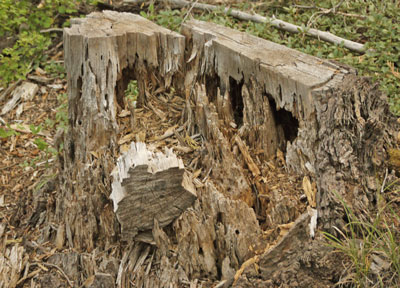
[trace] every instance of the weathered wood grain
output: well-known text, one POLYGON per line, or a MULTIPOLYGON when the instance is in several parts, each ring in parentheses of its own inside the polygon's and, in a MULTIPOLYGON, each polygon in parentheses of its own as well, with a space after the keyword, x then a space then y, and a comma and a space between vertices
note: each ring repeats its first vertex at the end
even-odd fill
POLYGON ((144 143, 135 143, 133 142, 130 149, 117 160, 117 165, 113 172, 112 194, 109 196, 114 202, 114 209, 121 227, 122 239, 127 240, 131 240, 140 232, 152 230, 156 219, 160 227, 164 227, 169 224, 185 211, 190 206, 191 206, 196 198, 195 189, 184 172, 182 160, 178 159, 174 153, 170 150, 166 149, 165 153, 158 152, 156 153, 148 149, 144 143))
POLYGON ((114 242, 119 236, 118 225, 108 198, 111 192, 111 173, 118 155, 117 136, 119 129, 116 116, 121 109, 128 109, 123 94, 131 78, 138 80, 140 101, 144 103, 146 87, 155 79, 159 79, 157 85, 165 87, 170 85, 176 73, 182 69, 184 42, 183 36, 159 26, 137 15, 106 11, 101 13, 92 13, 85 18, 72 20, 72 26, 64 30, 64 42, 65 62, 68 84, 69 129, 64 138, 64 152, 60 157, 60 175, 61 191, 58 195, 55 216, 57 223, 65 223, 67 243, 71 248, 82 249, 92 251, 95 247, 99 248, 114 242))
POLYGON ((186 86, 191 88, 193 81, 202 78, 207 87, 210 99, 216 106, 220 117, 229 123, 233 121, 238 126, 241 136, 246 140, 251 148, 263 150, 266 158, 275 155, 276 149, 286 150, 286 141, 293 141, 298 128, 289 126, 299 126, 299 130, 309 126, 308 122, 315 117, 317 91, 326 90, 337 86, 349 70, 329 62, 247 34, 214 24, 194 20, 186 23, 182 26, 182 32, 186 37, 186 46, 192 48, 187 74, 186 86), (294 120, 288 123, 277 118, 280 109, 290 112, 294 120))
MULTIPOLYGON (((83 268, 89 276, 95 273, 111 273, 119 287, 180 287, 194 284, 198 279, 225 280, 228 285, 241 265, 256 254, 261 269, 243 268, 235 283, 239 288, 248 285, 272 286, 276 284, 309 287, 320 281, 328 286, 335 280, 326 278, 325 266, 330 269, 338 265, 330 256, 319 234, 312 241, 307 226, 309 219, 305 213, 294 223, 288 235, 273 248, 263 253, 267 245, 255 211, 262 209, 271 225, 292 223, 300 215, 296 208, 300 200, 294 199, 291 191, 272 189, 264 206, 258 196, 258 191, 268 192, 260 176, 266 170, 260 168, 272 157, 283 152, 287 159, 279 158, 287 169, 307 178, 317 186, 315 202, 321 228, 342 227, 344 211, 331 192, 335 191, 360 215, 374 203, 377 167, 383 167, 387 148, 393 144, 395 122, 389 111, 384 95, 368 79, 358 78, 352 68, 313 57, 268 41, 214 24, 191 20, 182 25, 182 36, 164 29, 136 15, 105 12, 92 14, 85 19, 76 21, 64 34, 69 101, 69 129, 65 136, 64 151, 59 160, 61 190, 57 196, 55 215, 48 215, 48 223, 58 223, 68 246, 77 250, 104 251, 117 246, 105 259, 119 263, 118 273, 111 269, 95 270, 95 260, 86 260, 83 268), (149 88, 174 86, 176 91, 183 91, 186 102, 182 117, 189 135, 200 134, 204 140, 196 160, 205 172, 203 182, 198 180, 197 199, 183 187, 184 174, 179 161, 170 166, 152 162, 158 157, 145 152, 117 161, 118 124, 116 116, 121 108, 126 108, 123 94, 129 79, 138 79, 139 101, 145 103, 149 88), (113 193, 114 209, 109 198, 112 185, 119 192, 113 193), (310 276, 310 267, 320 267, 314 278, 310 276), (116 166, 119 174, 111 173, 116 166)), ((57 238, 60 247, 65 242, 57 238)), ((165 115, 155 112, 160 119, 165 115)))
MULTIPOLYGON (((187 61, 185 87, 186 96, 197 105, 187 105, 185 116, 193 131, 204 135, 208 154, 204 163, 213 169, 213 179, 224 195, 243 200, 256 196, 250 192, 247 197, 236 197, 240 194, 234 187, 243 187, 241 179, 247 179, 242 168, 236 169, 238 161, 243 153, 232 144, 236 132, 251 151, 263 152, 258 157, 261 162, 275 156, 278 149, 284 151, 287 168, 302 176, 306 176, 317 185, 316 202, 319 226, 334 233, 333 226, 344 227, 344 210, 338 198, 344 199, 354 213, 361 216, 374 206, 377 188, 376 183, 377 171, 383 171, 387 149, 395 144, 395 129, 398 125, 389 110, 386 98, 369 79, 357 77, 354 69, 340 64, 317 58, 259 38, 215 24, 192 20, 182 24, 181 32, 186 38, 187 61)), ((295 286, 307 287, 315 280, 307 277, 307 270, 298 265, 304 248, 312 260, 306 261, 308 265, 325 263, 327 267, 335 267, 329 258, 319 257, 325 253, 320 239, 314 243, 305 236, 300 239, 287 240, 291 247, 288 251, 279 247, 265 255, 263 271, 271 271, 267 273, 256 273, 243 279, 242 285, 272 285, 276 283, 290 284, 290 277, 306 278, 293 282, 295 286), (291 267, 287 273, 274 272, 270 264, 270 255, 280 254, 280 266, 291 267)), ((298 214, 294 208, 299 204, 291 200, 290 194, 272 192, 267 206, 267 219, 274 223, 286 223, 298 214)), ((323 269, 315 275, 323 278, 323 269)), ((248 201, 251 207, 255 202, 248 201)))

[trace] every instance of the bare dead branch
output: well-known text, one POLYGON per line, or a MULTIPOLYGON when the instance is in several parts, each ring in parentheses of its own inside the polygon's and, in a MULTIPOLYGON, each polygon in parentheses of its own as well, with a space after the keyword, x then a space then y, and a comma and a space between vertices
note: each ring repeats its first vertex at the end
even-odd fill
MULTIPOLYGON (((346 48, 352 51, 360 53, 365 53, 366 49, 364 45, 335 35, 329 32, 323 31, 318 30, 313 28, 308 29, 304 29, 297 25, 290 23, 284 21, 279 19, 267 17, 262 16, 258 14, 251 14, 230 8, 226 8, 222 11, 226 14, 241 20, 254 22, 259 23, 265 23, 282 30, 292 33, 304 33, 309 36, 316 38, 323 41, 338 45, 342 45, 346 48)), ((192 6, 197 9, 208 11, 214 11, 220 9, 220 7, 214 5, 199 3, 192 3, 185 0, 168 0, 168 2, 178 8, 182 8, 188 6, 192 6)))

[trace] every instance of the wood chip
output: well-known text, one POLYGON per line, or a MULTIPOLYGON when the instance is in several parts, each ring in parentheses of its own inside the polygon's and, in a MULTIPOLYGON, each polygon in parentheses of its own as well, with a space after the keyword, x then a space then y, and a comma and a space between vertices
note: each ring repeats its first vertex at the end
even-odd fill
POLYGON ((241 152, 249 169, 252 173, 254 177, 255 177, 261 174, 259 169, 257 165, 256 165, 249 152, 247 147, 240 137, 238 136, 240 135, 236 135, 234 138, 235 143, 238 145, 239 149, 241 152))
POLYGON ((304 192, 307 197, 308 202, 311 207, 315 208, 316 206, 316 187, 312 187, 316 185, 312 185, 308 176, 304 176, 303 178, 303 182, 302 183, 304 192))
POLYGON ((117 164, 112 173, 113 180, 112 187, 112 193, 110 197, 114 203, 114 210, 121 225, 122 235, 123 239, 131 239, 137 235, 139 231, 147 231, 153 229, 154 219, 157 219, 161 227, 168 225, 190 206, 196 198, 195 189, 188 175, 184 174, 184 168, 182 160, 177 158, 175 154, 170 149, 166 149, 165 153, 150 151, 144 143, 135 143, 133 142, 129 151, 125 153, 117 160, 117 164))
POLYGON ((24 82, 24 83, 15 89, 12 95, 13 95, 12 99, 9 100, 4 106, 1 112, 1 116, 11 111, 18 103, 21 99, 26 101, 28 100, 32 100, 34 96, 35 96, 39 89, 39 85, 29 82, 24 82))

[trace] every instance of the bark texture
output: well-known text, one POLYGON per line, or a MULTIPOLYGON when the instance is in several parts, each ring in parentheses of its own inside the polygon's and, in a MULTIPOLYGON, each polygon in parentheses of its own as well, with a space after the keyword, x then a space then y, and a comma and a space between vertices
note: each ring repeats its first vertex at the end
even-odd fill
MULTIPOLYGON (((350 67, 317 58, 253 36, 210 23, 195 21, 190 21, 182 26, 182 33, 186 38, 187 50, 191 49, 187 74, 186 88, 192 87, 189 83, 197 82, 206 85, 208 101, 216 107, 217 114, 215 123, 225 122, 224 128, 234 121, 234 127, 238 127, 237 132, 252 149, 261 151, 265 160, 275 154, 278 148, 286 152, 286 165, 292 170, 301 175, 309 175, 317 185, 317 203, 320 220, 325 223, 323 228, 330 229, 332 224, 343 226, 342 211, 333 199, 333 192, 337 192, 339 196, 349 201, 357 214, 369 207, 375 196, 376 188, 376 171, 384 164, 388 148, 395 145, 396 120, 389 110, 386 98, 369 79, 355 76, 355 70, 350 67)), ((199 121, 201 114, 188 111, 187 116, 195 129, 203 129, 206 121, 199 121)), ((194 102, 202 105, 200 101, 193 96, 194 102)), ((195 95, 191 89, 187 94, 195 95)))
POLYGON ((139 85, 139 102, 144 102, 146 85, 169 86, 175 74, 180 71, 183 59, 184 38, 137 15, 107 11, 107 12, 90 14, 87 18, 75 20, 71 28, 64 29, 65 60, 68 77, 69 117, 69 128, 64 139, 64 154, 60 163, 60 176, 61 190, 57 199, 55 221, 59 224, 60 230, 65 230, 69 247, 91 252, 95 247, 108 247, 118 239, 118 226, 109 197, 111 192, 111 174, 118 152, 117 142, 118 126, 116 115, 125 107, 124 92, 130 79, 137 78, 139 85))
MULTIPOLYGON (((68 74, 70 127, 65 137, 65 152, 60 161, 60 176, 61 190, 57 198, 55 220, 58 225, 57 238, 58 247, 63 247, 65 237, 69 247, 90 252, 80 256, 82 276, 73 281, 93 283, 115 279, 118 287, 186 287, 209 286, 219 282, 220 287, 274 287, 280 285, 290 287, 332 286, 339 279, 342 259, 333 256, 318 232, 313 240, 314 228, 309 222, 317 215, 312 207, 316 206, 322 228, 331 229, 332 225, 342 227, 344 213, 331 192, 335 191, 359 214, 374 203, 376 171, 385 164, 386 149, 394 144, 394 118, 390 115, 385 98, 368 79, 358 78, 353 69, 307 55, 271 42, 217 25, 193 20, 182 25, 182 35, 171 32, 135 15, 106 12, 92 14, 65 30, 65 59, 68 74), (118 112, 126 107, 122 94, 130 79, 137 79, 139 86, 139 105, 145 105, 152 91, 163 91, 172 83, 177 91, 181 91, 186 102, 182 115, 183 128, 189 136, 198 135, 203 139, 200 147, 196 147, 189 165, 201 169, 187 174, 194 185, 197 198, 192 206, 185 200, 180 212, 167 220, 154 216, 162 211, 152 211, 145 220, 131 213, 128 208, 139 204, 131 196, 123 209, 116 213, 121 223, 121 228, 109 199, 111 191, 111 172, 118 163, 118 112), (301 201, 302 184, 310 207, 301 201), (141 230, 141 237, 131 240, 141 230)), ((135 191, 146 169, 140 166, 132 167, 130 180, 122 183, 135 191)), ((156 182, 170 176, 178 184, 183 171, 178 169, 175 173, 148 177, 156 182)), ((163 118, 164 113, 149 103, 149 107, 156 117, 163 118)), ((176 140, 185 145, 185 140, 175 129, 176 140)))

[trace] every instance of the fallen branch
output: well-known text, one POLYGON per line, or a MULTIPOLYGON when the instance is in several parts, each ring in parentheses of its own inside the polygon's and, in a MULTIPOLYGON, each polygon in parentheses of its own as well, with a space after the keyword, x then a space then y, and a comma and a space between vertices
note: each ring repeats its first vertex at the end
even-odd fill
MULTIPOLYGON (((333 34, 329 32, 322 31, 312 28, 303 30, 303 28, 299 26, 274 18, 266 17, 262 16, 258 14, 251 14, 247 13, 237 10, 229 8, 225 8, 224 11, 225 14, 230 15, 238 19, 242 20, 255 22, 260 23, 268 23, 272 26, 285 31, 292 33, 300 33, 304 32, 308 35, 323 41, 338 45, 341 45, 343 42, 343 47, 356 52, 361 53, 365 53, 366 49, 364 45, 353 41, 342 38, 333 34)), ((182 8, 186 6, 192 6, 197 9, 213 11, 219 9, 219 7, 214 5, 199 3, 194 3, 184 0, 168 0, 168 2, 178 8, 182 8)))
POLYGON ((12 84, 4 91, 0 94, 0 101, 4 101, 2 100, 5 99, 15 88, 19 86, 22 81, 23 80, 19 80, 17 81, 12 84))

